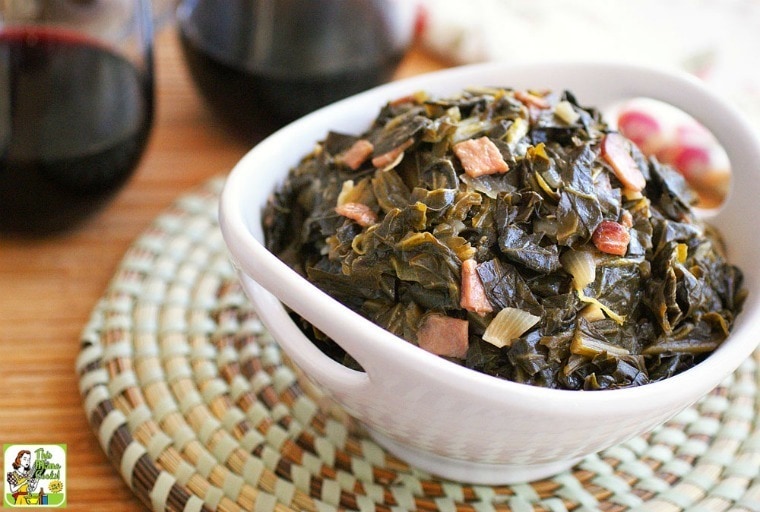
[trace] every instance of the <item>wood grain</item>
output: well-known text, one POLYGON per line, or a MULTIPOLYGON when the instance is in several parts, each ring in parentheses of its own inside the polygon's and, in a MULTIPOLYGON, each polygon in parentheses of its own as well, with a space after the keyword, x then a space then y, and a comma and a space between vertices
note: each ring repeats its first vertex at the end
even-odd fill
MULTIPOLYGON (((74 366, 79 349, 79 336, 129 245, 147 228, 151 221, 183 193, 190 191, 212 177, 229 171, 251 145, 228 134, 220 123, 208 112, 190 80, 182 60, 174 27, 168 26, 158 35, 156 43, 157 99, 156 120, 147 151, 131 181, 108 206, 75 231, 45 239, 0 239, 0 443, 66 443, 68 447, 68 510, 138 511, 146 509, 132 494, 101 448, 85 417, 74 366)), ((401 77, 441 68, 441 62, 414 47, 396 74, 401 77)))

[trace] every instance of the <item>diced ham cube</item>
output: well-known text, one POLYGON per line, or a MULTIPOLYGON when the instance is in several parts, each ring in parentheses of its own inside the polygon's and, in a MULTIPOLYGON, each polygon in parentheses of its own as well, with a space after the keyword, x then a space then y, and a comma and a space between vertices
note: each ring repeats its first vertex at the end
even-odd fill
POLYGON ((382 169, 392 164, 403 154, 405 150, 413 144, 414 140, 410 138, 400 145, 393 149, 383 154, 376 156, 372 159, 372 165, 378 169, 382 169))
POLYGON ((424 320, 417 333, 418 346, 427 351, 442 356, 462 359, 466 357, 469 344, 468 337, 468 321, 439 314, 429 314, 424 320))
POLYGON ((605 135, 601 143, 601 153, 606 162, 611 166, 615 175, 626 189, 637 192, 643 190, 646 185, 646 181, 641 171, 632 156, 629 149, 627 139, 620 134, 612 132, 605 135))
POLYGON ((362 203, 354 202, 348 202, 336 207, 335 210, 338 214, 353 220, 363 227, 371 226, 377 222, 377 214, 368 206, 362 203))
POLYGON ((613 221, 603 220, 595 230, 592 236, 592 241, 597 248, 604 253, 621 256, 626 254, 630 238, 629 231, 621 224, 613 221))
POLYGON ((452 149, 460 161, 466 173, 472 177, 477 177, 483 175, 508 172, 509 168, 502 156, 497 146, 488 137, 484 136, 477 139, 469 139, 455 144, 452 149))
POLYGON ((461 271, 460 306, 469 311, 482 315, 492 312, 493 308, 488 299, 482 282, 476 270, 477 262, 473 259, 468 259, 462 262, 461 271))
POLYGON ((517 99, 521 102, 530 107, 534 107, 540 109, 546 109, 551 106, 549 102, 546 98, 524 91, 515 91, 514 96, 517 99))
POLYGON ((340 155, 340 161, 353 170, 357 170, 370 156, 374 149, 373 143, 365 139, 359 139, 340 155))

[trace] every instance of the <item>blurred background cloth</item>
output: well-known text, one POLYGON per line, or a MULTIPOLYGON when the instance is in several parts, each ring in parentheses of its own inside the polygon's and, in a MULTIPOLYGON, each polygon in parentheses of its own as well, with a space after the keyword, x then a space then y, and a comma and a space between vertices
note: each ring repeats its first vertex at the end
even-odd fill
POLYGON ((422 44, 431 51, 457 64, 497 60, 511 62, 586 60, 611 60, 681 69, 697 75, 722 94, 726 94, 747 113, 753 123, 760 127, 760 0, 420 0, 423 12, 420 34, 422 44))

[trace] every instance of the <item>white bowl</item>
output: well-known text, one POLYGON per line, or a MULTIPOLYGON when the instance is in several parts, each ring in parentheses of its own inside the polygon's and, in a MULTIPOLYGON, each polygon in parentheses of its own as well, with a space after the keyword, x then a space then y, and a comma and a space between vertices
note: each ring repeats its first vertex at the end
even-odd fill
POLYGON ((376 441, 397 456, 440 477, 485 484, 505 484, 547 477, 572 466, 577 460, 653 429, 699 399, 723 381, 753 350, 760 339, 756 327, 760 314, 760 241, 754 221, 760 219, 760 144, 751 127, 731 105, 689 77, 651 69, 606 63, 543 64, 535 65, 484 64, 451 69, 387 84, 324 108, 281 129, 253 148, 232 171, 221 196, 220 221, 223 235, 247 293, 264 323, 290 358, 313 380, 367 426, 376 441), (260 215, 268 197, 303 156, 331 130, 357 134, 367 129, 381 107, 389 100, 423 89, 435 95, 450 95, 472 85, 571 90, 582 104, 601 108, 638 96, 655 98, 683 109, 712 130, 728 153, 733 171, 732 189, 725 205, 712 220, 725 236, 730 261, 743 269, 749 296, 728 340, 704 362, 669 379, 634 388, 590 392, 545 389, 498 379, 468 369, 417 348, 349 310, 298 275, 264 247, 260 215), (354 371, 332 360, 310 342, 288 316, 283 302, 332 338, 362 365, 366 372, 354 371))

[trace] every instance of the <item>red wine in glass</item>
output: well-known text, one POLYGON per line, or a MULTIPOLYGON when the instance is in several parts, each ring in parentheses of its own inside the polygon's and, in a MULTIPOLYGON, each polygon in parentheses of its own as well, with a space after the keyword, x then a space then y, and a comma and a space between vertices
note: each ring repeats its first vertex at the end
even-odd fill
POLYGON ((243 137, 254 141, 281 126, 316 109, 389 80, 402 59, 412 38, 416 10, 403 0, 184 0, 178 11, 178 28, 183 51, 190 73, 203 97, 219 118, 243 137))
POLYGON ((369 67, 299 78, 267 76, 224 62, 184 35, 180 37, 188 67, 199 90, 207 102, 220 118, 244 137, 263 135, 313 110, 381 83, 391 78, 403 55, 395 54, 369 67))
POLYGON ((153 87, 152 63, 148 57, 144 69, 139 69, 130 61, 98 41, 78 33, 49 27, 19 27, 0 30, 0 233, 30 235, 53 233, 70 228, 101 207, 119 189, 132 173, 145 147, 153 119, 153 87))

